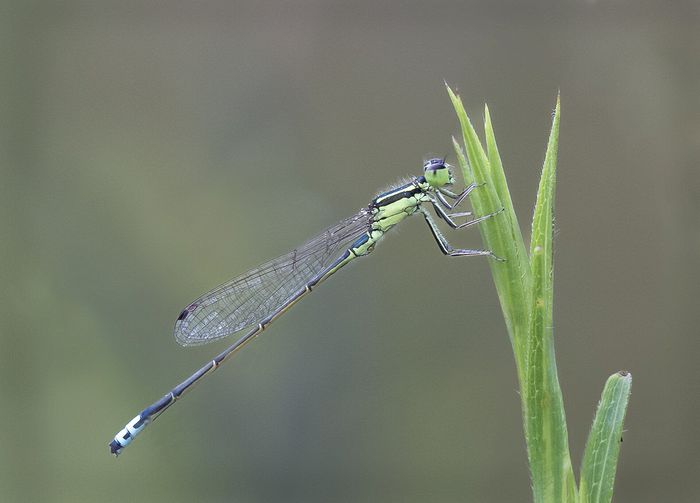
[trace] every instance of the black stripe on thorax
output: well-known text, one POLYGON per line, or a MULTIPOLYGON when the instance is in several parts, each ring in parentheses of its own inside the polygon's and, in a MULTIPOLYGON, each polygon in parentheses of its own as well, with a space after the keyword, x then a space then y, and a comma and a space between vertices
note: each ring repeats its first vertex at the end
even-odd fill
POLYGON ((371 207, 378 208, 389 205, 404 198, 412 197, 424 191, 414 182, 413 182, 386 192, 379 195, 372 200, 371 207))

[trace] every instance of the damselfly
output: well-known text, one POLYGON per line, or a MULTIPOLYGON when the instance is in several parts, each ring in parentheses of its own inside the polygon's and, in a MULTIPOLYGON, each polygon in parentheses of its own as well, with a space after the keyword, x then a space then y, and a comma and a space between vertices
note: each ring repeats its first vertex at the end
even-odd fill
POLYGON ((454 219, 471 216, 470 212, 447 213, 460 204, 478 185, 471 184, 458 194, 445 188, 455 182, 449 165, 442 158, 432 158, 424 163, 424 174, 377 196, 355 215, 336 224, 302 246, 222 285, 189 304, 180 314, 175 324, 174 334, 179 343, 186 346, 205 344, 249 328, 246 334, 157 401, 142 411, 119 432, 109 444, 112 455, 118 455, 151 422, 180 398, 182 394, 207 375, 211 373, 236 352, 266 329, 270 323, 282 314, 318 285, 354 259, 369 254, 387 231, 409 216, 421 212, 442 253, 449 256, 464 256, 485 255, 498 259, 490 251, 453 248, 442 234, 433 218, 423 205, 430 202, 438 217, 456 230, 476 224, 496 213, 458 223, 454 219))

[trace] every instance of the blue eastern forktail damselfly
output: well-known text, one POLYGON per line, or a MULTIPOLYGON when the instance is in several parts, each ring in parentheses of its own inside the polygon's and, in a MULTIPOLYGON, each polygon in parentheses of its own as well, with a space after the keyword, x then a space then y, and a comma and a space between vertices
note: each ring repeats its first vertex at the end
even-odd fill
POLYGON ((423 204, 430 203, 438 216, 454 229, 468 227, 496 214, 492 214, 458 223, 453 219, 471 216, 470 212, 448 213, 461 203, 478 185, 471 184, 458 194, 446 189, 455 182, 450 167, 442 158, 432 158, 424 163, 424 174, 377 196, 355 215, 342 221, 295 250, 246 273, 222 285, 194 301, 183 310, 176 321, 174 332, 178 342, 184 346, 205 344, 249 328, 251 329, 237 341, 131 420, 114 438, 109 445, 112 454, 117 455, 150 423, 170 406, 198 381, 215 370, 232 355, 266 329, 268 325, 318 285, 354 259, 369 254, 386 232, 407 217, 418 212, 422 214, 442 253, 449 256, 463 256, 486 255, 498 259, 490 251, 452 248, 423 204))

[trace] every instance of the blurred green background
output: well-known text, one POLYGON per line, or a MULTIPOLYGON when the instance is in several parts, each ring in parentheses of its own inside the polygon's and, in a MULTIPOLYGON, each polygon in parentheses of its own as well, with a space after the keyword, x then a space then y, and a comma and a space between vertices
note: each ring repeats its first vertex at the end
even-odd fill
MULTIPOLYGON (((523 2, 26 2, 5 2, 0 9, 1 180, 0 501, 238 501, 242 502, 475 501, 523 502, 531 499, 513 358, 485 259, 444 259, 421 219, 409 220, 372 255, 338 274, 274 325, 272 329, 149 428, 117 461, 108 454, 107 443, 126 422, 229 343, 183 350, 171 337, 174 320, 184 305, 213 286, 295 246, 364 205, 379 190, 404 176, 419 173, 424 154, 451 152, 450 135, 459 131, 442 79, 457 87, 480 131, 483 102, 489 102, 516 209, 524 226, 529 223, 557 90, 561 88, 562 108, 557 214, 555 319, 559 368, 576 470, 603 382, 614 370, 627 369, 635 376, 616 487, 616 502, 698 501, 699 325, 700 4, 696 2, 607 1, 523 2)), ((454 244, 479 247, 478 231, 448 233, 454 244)))

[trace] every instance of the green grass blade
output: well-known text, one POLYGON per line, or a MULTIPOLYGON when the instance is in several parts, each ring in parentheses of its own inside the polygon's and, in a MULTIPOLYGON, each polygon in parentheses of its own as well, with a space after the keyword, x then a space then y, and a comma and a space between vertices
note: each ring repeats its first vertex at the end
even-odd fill
POLYGON ((453 138, 454 147, 466 181, 486 184, 473 191, 470 200, 477 217, 504 209, 504 211, 480 224, 479 229, 485 246, 506 262, 490 261, 490 266, 516 359, 520 383, 524 382, 525 354, 523 347, 527 338, 526 334, 529 316, 529 269, 523 258, 525 248, 521 237, 503 173, 501 162, 496 149, 491 149, 489 153, 494 162, 493 166, 483 147, 467 115, 461 100, 448 86, 447 90, 451 99, 461 125, 466 154, 457 141, 453 138), (502 201, 498 194, 505 194, 506 200, 502 201))
POLYGON ((527 404, 526 432, 534 496, 536 502, 556 503, 576 500, 576 489, 568 446, 568 436, 562 395, 558 380, 553 343, 553 219, 559 120, 559 99, 557 103, 540 182, 533 220, 530 254, 530 266, 532 274, 531 320, 527 348, 526 396, 527 404))
POLYGON ((606 385, 587 445, 582 468, 580 493, 577 489, 570 458, 566 420, 555 360, 553 332, 553 233, 560 104, 558 98, 539 186, 532 226, 532 236, 529 251, 525 247, 511 200, 488 109, 485 109, 485 149, 480 141, 459 97, 447 86, 448 91, 461 125, 464 148, 453 138, 454 148, 466 182, 484 184, 469 196, 476 215, 480 216, 503 209, 497 216, 481 223, 479 227, 485 246, 507 261, 503 262, 491 261, 490 265, 515 356, 521 393, 524 426, 535 502, 545 503, 578 502, 610 503, 619 452, 619 440, 631 384, 631 376, 625 373, 613 375, 606 385))
POLYGON ((581 470, 580 493, 580 502, 585 503, 609 503, 612 498, 615 477, 620 446, 623 423, 631 390, 632 376, 626 372, 618 372, 610 377, 606 382, 586 446, 581 470))
MULTIPOLYGON (((511 285, 511 291, 522 290, 527 296, 531 291, 531 274, 528 256, 516 214, 513 205, 495 137, 488 106, 485 105, 484 124, 487 154, 491 168, 491 179, 500 201, 504 208, 504 216, 508 222, 504 230, 510 233, 509 239, 513 246, 513 256, 510 260, 512 269, 511 282, 518 282, 520 285, 511 285)), ((511 309, 513 318, 524 327, 529 327, 530 303, 528 298, 515 299, 511 309)), ((526 334, 518 334, 514 337, 519 346, 516 353, 525 355, 527 350, 524 346, 527 341, 526 334)))
POLYGON ((513 241, 523 249, 519 252, 523 260, 517 266, 529 273, 528 260, 522 236, 515 211, 513 205, 498 148, 492 123, 489 108, 485 104, 484 113, 484 125, 487 155, 491 168, 494 187, 500 200, 503 204, 506 210, 506 217, 512 220, 509 227, 514 233, 512 237, 513 241))

